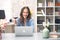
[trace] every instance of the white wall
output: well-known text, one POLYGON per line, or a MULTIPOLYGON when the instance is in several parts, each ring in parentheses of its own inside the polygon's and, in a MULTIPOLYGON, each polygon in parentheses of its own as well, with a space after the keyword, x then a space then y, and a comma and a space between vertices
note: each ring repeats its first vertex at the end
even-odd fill
POLYGON ((6 19, 9 21, 10 18, 12 18, 11 14, 12 16, 12 7, 11 3, 12 5, 11 0, 0 0, 0 10, 5 10, 6 19))
POLYGON ((12 4, 13 14, 14 12, 13 16, 19 16, 21 8, 25 6, 29 6, 30 10, 31 10, 33 17, 34 15, 33 14, 37 13, 36 12, 37 1, 35 0, 12 0, 12 4))

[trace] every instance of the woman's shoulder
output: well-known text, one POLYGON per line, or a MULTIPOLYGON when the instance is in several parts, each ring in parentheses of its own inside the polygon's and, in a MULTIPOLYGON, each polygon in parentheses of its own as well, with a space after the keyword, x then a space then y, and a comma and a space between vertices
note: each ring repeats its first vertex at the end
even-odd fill
POLYGON ((31 21, 29 22, 33 21, 32 17, 29 21, 31 21))
POLYGON ((20 21, 20 18, 17 18, 16 21, 20 21))

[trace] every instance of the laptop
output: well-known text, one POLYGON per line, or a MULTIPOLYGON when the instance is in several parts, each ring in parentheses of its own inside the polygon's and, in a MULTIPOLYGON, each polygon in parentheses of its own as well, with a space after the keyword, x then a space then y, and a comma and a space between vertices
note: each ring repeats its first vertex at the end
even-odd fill
POLYGON ((30 26, 15 26, 15 35, 18 36, 33 36, 33 28, 30 26))

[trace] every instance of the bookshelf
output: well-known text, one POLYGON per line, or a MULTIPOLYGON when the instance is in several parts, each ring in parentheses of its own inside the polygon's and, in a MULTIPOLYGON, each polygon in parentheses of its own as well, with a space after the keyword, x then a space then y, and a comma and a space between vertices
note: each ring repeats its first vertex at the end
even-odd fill
POLYGON ((50 27, 49 25, 50 32, 58 32, 56 33, 60 32, 60 0, 37 0, 37 32, 41 32, 44 28, 42 24, 45 20, 46 22, 48 18, 49 23, 50 27))
POLYGON ((60 0, 55 0, 55 28, 56 32, 60 32, 60 0))
POLYGON ((46 21, 45 20, 46 12, 45 14, 46 10, 45 12, 46 8, 45 7, 45 0, 37 0, 37 32, 41 32, 42 31, 44 27, 43 28, 42 22, 46 21))

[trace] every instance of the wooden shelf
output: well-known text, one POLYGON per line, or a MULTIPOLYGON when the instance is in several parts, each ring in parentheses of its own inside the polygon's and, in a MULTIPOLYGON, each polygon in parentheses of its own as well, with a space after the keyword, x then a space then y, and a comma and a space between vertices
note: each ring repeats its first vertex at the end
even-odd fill
POLYGON ((48 8, 53 8, 55 6, 45 6, 48 8))
POLYGON ((46 16, 41 14, 42 15, 37 14, 39 15, 36 16, 46 16))

